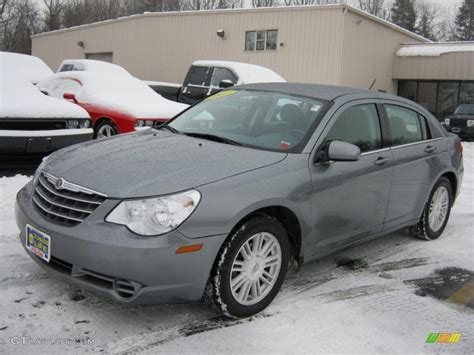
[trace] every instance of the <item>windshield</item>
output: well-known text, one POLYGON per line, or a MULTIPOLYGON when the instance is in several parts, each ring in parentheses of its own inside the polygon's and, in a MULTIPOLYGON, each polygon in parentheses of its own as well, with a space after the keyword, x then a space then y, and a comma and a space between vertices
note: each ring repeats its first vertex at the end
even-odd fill
POLYGON ((474 115, 474 105, 461 105, 456 109, 455 114, 458 115, 474 115))
POLYGON ((182 133, 204 138, 211 136, 217 136, 223 142, 227 140, 243 146, 267 150, 287 152, 300 152, 309 137, 321 120, 326 105, 326 101, 303 97, 286 95, 281 93, 243 90, 227 90, 210 97, 185 112, 172 121, 168 125, 182 133))

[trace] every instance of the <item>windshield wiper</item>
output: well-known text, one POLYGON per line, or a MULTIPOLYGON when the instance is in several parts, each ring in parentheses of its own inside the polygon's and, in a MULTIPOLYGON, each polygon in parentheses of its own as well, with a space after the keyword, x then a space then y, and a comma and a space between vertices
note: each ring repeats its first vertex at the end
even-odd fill
POLYGON ((156 129, 160 130, 162 129, 166 129, 171 132, 176 134, 180 134, 181 132, 173 127, 166 124, 165 124, 163 125, 162 125, 156 128, 156 129))
POLYGON ((232 145, 238 146, 242 146, 242 144, 236 141, 223 137, 211 134, 192 132, 186 133, 188 132, 182 134, 192 137, 206 139, 212 141, 219 142, 232 145))

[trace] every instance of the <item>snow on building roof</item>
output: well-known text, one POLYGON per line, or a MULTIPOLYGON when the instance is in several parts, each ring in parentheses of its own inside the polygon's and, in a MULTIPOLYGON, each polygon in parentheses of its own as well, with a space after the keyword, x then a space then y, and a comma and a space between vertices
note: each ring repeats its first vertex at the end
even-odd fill
POLYGON ((29 81, 34 84, 40 81, 53 74, 53 71, 39 58, 34 56, 21 54, 4 52, 0 52, 0 65, 2 72, 7 71, 14 70, 22 75, 29 81))
POLYGON ((228 61, 200 60, 193 63, 194 66, 202 66, 219 67, 226 68, 232 71, 239 77, 238 85, 245 84, 268 82, 287 82, 280 75, 273 71, 267 68, 260 66, 252 64, 238 62, 228 61))
POLYGON ((406 44, 398 50, 397 55, 399 57, 414 57, 418 56, 433 57, 438 57, 444 54, 450 53, 465 52, 474 52, 474 42, 448 42, 444 43, 435 43, 413 44, 406 44))

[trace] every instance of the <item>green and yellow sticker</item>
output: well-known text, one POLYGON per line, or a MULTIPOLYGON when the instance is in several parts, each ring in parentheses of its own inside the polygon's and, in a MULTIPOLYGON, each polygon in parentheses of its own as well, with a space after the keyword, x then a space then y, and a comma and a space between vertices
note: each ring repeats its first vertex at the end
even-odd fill
POLYGON ((238 91, 236 90, 226 90, 228 91, 223 91, 215 94, 205 99, 205 101, 215 100, 220 98, 228 96, 236 93, 238 91))

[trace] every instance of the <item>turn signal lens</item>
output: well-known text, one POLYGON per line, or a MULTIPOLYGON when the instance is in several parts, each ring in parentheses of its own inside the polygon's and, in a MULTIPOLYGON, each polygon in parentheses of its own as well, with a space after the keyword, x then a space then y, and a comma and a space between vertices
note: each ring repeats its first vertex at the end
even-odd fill
POLYGON ((193 245, 189 245, 183 246, 177 249, 175 253, 176 254, 180 254, 196 252, 202 249, 203 245, 204 244, 195 244, 193 245))

